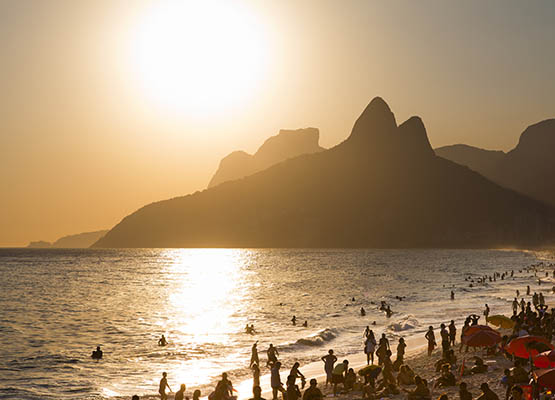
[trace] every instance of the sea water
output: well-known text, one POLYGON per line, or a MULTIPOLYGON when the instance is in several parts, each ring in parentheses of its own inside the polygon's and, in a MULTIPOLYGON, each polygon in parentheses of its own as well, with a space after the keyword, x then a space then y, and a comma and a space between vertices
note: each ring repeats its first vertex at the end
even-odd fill
POLYGON ((552 298, 553 271, 544 265, 552 261, 550 253, 507 250, 406 250, 170 249, 112 250, 0 249, 0 398, 27 399, 128 399, 133 394, 155 397, 161 373, 166 370, 173 390, 184 382, 191 391, 199 387, 206 396, 221 372, 227 371, 235 383, 250 376, 248 367, 251 345, 258 339, 263 375, 266 358, 264 353, 270 343, 276 345, 286 369, 298 360, 302 364, 319 359, 332 347, 340 357, 363 351, 363 329, 369 324, 377 336, 386 333, 394 346, 398 338, 422 335, 428 326, 455 319, 460 330, 461 320, 470 313, 480 313, 488 302, 492 314, 509 314, 516 289, 524 296, 526 285, 531 285, 533 292, 543 292, 549 304, 552 298), (514 270, 514 277, 482 285, 469 281, 480 276, 514 270), (103 346, 104 359, 93 361, 89 355, 97 345, 103 346), (389 319, 378 308, 380 301, 387 301, 394 313, 389 319), (543 261, 537 276, 523 268, 543 261), (257 335, 245 334, 245 324, 254 324, 257 335), (163 333, 170 344, 161 348, 156 342, 163 333), (297 326, 290 323, 293 315, 297 317, 297 326), (360 316, 360 307, 365 307, 366 316, 360 316), (455 291, 455 301, 450 299, 451 290, 455 291))

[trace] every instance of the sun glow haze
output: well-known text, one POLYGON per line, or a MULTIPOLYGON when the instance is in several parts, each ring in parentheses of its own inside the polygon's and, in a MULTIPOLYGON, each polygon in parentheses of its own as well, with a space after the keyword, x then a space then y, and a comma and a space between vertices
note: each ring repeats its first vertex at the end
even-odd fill
POLYGON ((145 14, 137 26, 132 38, 132 62, 136 69, 138 81, 147 94, 162 107, 172 110, 206 113, 228 109, 235 105, 242 105, 254 91, 263 74, 266 57, 264 45, 264 33, 256 19, 248 13, 244 6, 224 1, 167 1, 155 3, 145 14))

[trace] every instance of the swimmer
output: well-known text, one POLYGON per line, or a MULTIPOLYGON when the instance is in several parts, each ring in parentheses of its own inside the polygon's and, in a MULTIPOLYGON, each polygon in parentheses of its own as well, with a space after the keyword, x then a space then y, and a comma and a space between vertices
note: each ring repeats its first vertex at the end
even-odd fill
POLYGON ((103 353, 100 347, 101 346, 97 346, 96 350, 93 351, 91 355, 91 358, 98 360, 102 359, 103 355, 103 353))
POLYGON ((295 327, 296 323, 296 316, 294 315, 291 320, 292 323, 295 327))
POLYGON ((451 291, 450 297, 452 301, 453 300, 455 299, 455 295, 454 291, 451 291))
POLYGON ((376 321, 374 321, 373 320, 372 325, 376 325, 376 321))
POLYGON ((162 334, 161 338, 158 341, 158 345, 161 346, 166 346, 168 343, 164 335, 162 334))
POLYGON ((306 319, 302 326, 306 328, 307 326, 308 328, 308 323, 306 319))
POLYGON ((361 316, 365 316, 366 314, 366 312, 364 308, 362 307, 361 306, 360 312, 361 316))

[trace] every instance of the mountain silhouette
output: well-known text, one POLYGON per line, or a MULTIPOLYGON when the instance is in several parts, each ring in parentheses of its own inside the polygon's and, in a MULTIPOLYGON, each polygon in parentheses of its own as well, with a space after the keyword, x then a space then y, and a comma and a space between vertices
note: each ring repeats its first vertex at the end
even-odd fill
POLYGON ((279 134, 266 140, 253 156, 243 151, 236 151, 231 153, 221 160, 219 167, 209 183, 209 188, 219 185, 221 183, 242 178, 263 170, 279 162, 304 154, 314 153, 324 150, 319 144, 319 131, 315 128, 305 128, 307 129, 289 130, 280 130, 279 134))
POLYGON ((125 218, 96 243, 95 247, 395 247, 476 247, 543 244, 552 243, 555 232, 555 211, 552 207, 495 184, 470 169, 435 155, 428 140, 425 128, 420 118, 414 116, 397 127, 393 113, 381 98, 374 98, 356 121, 349 138, 331 149, 286 160, 265 170, 239 180, 227 182, 201 192, 147 205, 125 218))
POLYGON ((38 241, 29 243, 28 248, 87 248, 96 242, 109 231, 107 230, 99 230, 101 231, 87 232, 78 234, 68 235, 60 238, 52 243, 45 241, 38 241))
POLYGON ((528 127, 521 135, 518 145, 512 150, 507 153, 500 151, 489 151, 470 146, 462 145, 445 146, 435 150, 437 155, 466 166, 499 184, 555 206, 555 119, 548 119, 528 127))

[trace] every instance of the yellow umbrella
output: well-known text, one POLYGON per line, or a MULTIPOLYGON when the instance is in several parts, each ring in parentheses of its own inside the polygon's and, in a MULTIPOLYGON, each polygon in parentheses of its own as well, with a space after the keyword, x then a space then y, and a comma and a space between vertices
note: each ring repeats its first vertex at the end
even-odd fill
POLYGON ((515 323, 509 318, 503 315, 495 315, 487 317, 487 321, 493 325, 498 327, 507 329, 511 329, 514 327, 515 323))

